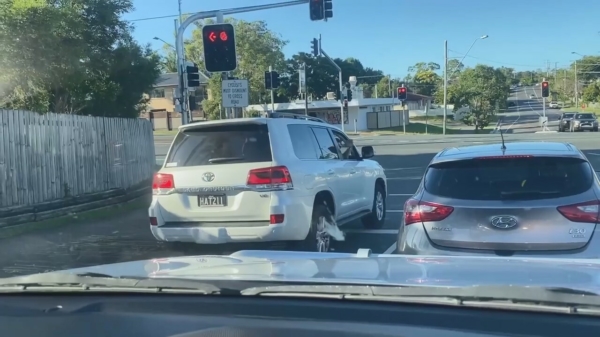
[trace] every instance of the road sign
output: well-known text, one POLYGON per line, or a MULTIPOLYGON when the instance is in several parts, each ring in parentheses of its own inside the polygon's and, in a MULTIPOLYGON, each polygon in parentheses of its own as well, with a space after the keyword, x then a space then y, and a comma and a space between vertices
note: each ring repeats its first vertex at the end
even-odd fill
POLYGON ((247 107, 249 104, 249 89, 248 80, 244 79, 239 79, 235 80, 226 80, 222 81, 222 108, 247 107))

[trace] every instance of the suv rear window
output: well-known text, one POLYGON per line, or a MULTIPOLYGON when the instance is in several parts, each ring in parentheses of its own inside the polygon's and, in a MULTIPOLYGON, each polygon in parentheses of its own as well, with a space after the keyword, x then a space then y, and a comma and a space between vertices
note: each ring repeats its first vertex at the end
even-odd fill
POLYGON ((578 114, 576 118, 579 119, 593 119, 596 117, 592 114, 578 114))
POLYGON ((533 157, 529 158, 475 159, 457 161, 435 164, 429 167, 425 175, 424 185, 426 192, 439 196, 457 199, 476 200, 534 200, 564 197, 582 193, 591 188, 594 180, 594 173, 587 162, 576 158, 544 157, 533 157))
POLYGON ((222 164, 237 163, 266 162, 272 161, 272 157, 268 127, 263 124, 229 124, 204 127, 184 131, 177 134, 167 158, 167 166, 175 166, 179 167, 222 164))

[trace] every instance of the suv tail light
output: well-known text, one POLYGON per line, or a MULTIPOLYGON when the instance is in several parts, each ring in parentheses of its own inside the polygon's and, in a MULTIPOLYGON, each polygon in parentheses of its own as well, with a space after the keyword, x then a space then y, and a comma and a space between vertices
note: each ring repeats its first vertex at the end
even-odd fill
POLYGON ((586 202, 577 204, 576 204, 557 207, 558 212, 560 212, 564 217, 573 222, 588 223, 595 223, 599 222, 600 201, 596 200, 586 202))
POLYGON ((404 208, 404 224, 408 225, 420 222, 440 221, 445 219, 453 212, 454 208, 452 207, 439 204, 410 199, 406 201, 404 208))
POLYGON ((173 193, 175 189, 174 178, 172 174, 156 173, 153 178, 152 190, 154 195, 164 195, 168 194, 173 193))
POLYGON ((282 166, 254 169, 249 171, 247 179, 247 185, 264 189, 277 189, 284 190, 293 188, 292 179, 288 167, 282 166))

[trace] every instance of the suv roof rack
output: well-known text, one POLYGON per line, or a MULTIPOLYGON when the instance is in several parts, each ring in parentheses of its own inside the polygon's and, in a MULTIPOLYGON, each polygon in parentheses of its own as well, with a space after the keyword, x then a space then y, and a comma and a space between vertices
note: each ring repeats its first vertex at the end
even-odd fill
POLYGON ((328 123, 320 118, 292 113, 280 112, 273 112, 268 114, 269 119, 270 118, 287 118, 300 119, 312 121, 322 123, 328 123))

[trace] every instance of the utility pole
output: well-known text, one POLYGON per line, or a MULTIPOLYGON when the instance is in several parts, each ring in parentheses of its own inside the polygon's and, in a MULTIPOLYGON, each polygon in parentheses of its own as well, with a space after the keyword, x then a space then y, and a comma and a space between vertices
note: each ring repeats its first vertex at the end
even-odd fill
MULTIPOLYGON (((328 55, 323 49, 322 50, 321 44, 319 39, 319 49, 321 54, 326 57, 329 61, 338 71, 339 83, 339 87, 340 93, 342 93, 344 89, 343 84, 342 74, 342 70, 328 55)), ((341 126, 341 130, 344 132, 345 128, 344 121, 345 121, 344 116, 344 105, 343 100, 340 99, 341 126)))
POLYGON ((447 97, 448 75, 448 42, 446 39, 444 42, 444 68, 443 91, 443 104, 444 108, 443 115, 443 135, 446 135, 447 112, 447 97))
POLYGON ((308 93, 307 89, 306 72, 306 63, 303 63, 303 67, 304 79, 303 88, 305 97, 305 115, 308 116, 308 93))
POLYGON ((578 83, 577 64, 577 60, 575 61, 574 70, 574 75, 575 85, 574 89, 575 97, 575 106, 577 107, 579 106, 578 99, 578 83))

